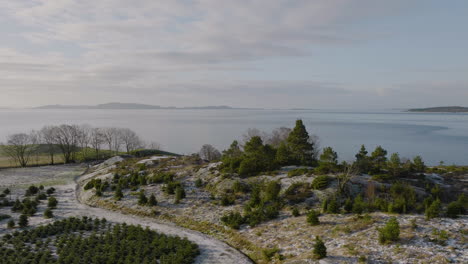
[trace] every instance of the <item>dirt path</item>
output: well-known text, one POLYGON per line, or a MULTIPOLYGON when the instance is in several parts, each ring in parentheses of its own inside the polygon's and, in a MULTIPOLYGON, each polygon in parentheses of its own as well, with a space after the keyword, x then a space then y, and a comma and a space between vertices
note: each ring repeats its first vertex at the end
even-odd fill
POLYGON ((149 228, 164 234, 185 237, 199 246, 201 254, 197 259, 196 263, 208 263, 225 264, 234 263, 236 264, 251 263, 250 259, 235 249, 220 241, 198 232, 179 227, 175 225, 158 223, 154 219, 123 214, 101 208, 91 207, 79 201, 80 193, 80 188, 76 188, 78 185, 75 183, 60 187, 65 199, 65 204, 62 205, 64 216, 77 216, 75 215, 104 218, 113 222, 118 222, 136 225, 140 225, 144 227, 148 226, 149 228))

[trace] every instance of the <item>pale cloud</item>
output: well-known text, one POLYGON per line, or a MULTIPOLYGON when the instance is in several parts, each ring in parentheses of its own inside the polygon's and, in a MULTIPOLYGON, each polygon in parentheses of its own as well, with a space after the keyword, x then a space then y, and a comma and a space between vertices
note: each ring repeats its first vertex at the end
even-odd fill
POLYGON ((11 105, 12 94, 20 94, 29 90, 44 95, 23 100, 22 105, 35 105, 43 103, 58 103, 69 100, 66 96, 74 93, 99 94, 102 102, 108 99, 126 101, 131 98, 137 101, 149 100, 145 97, 128 97, 130 93, 146 93, 156 97, 156 104, 173 100, 167 104, 192 105, 205 104, 216 96, 230 96, 233 104, 241 104, 250 95, 270 94, 272 98, 329 95, 349 96, 350 90, 345 88, 347 84, 338 81, 298 80, 288 80, 287 76, 281 81, 243 77, 240 73, 262 71, 261 67, 252 63, 268 59, 313 57, 311 46, 330 45, 349 45, 367 38, 366 33, 348 29, 347 25, 365 19, 387 15, 402 7, 407 1, 363 0, 325 0, 321 1, 301 0, 259 0, 255 1, 185 0, 160 1, 148 0, 131 1, 125 0, 33 0, 29 1, 0 1, 0 17, 22 28, 14 35, 35 49, 0 46, 0 89, 10 92, 8 101, 0 100, 0 104, 11 105), (186 97, 197 100, 197 102, 186 101, 186 97))

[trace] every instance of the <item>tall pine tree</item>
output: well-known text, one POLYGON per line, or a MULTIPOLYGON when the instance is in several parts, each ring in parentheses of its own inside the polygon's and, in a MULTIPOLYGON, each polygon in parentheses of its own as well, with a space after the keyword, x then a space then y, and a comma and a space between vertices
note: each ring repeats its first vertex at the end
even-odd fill
POLYGON ((294 128, 288 136, 287 141, 289 148, 291 152, 291 160, 293 164, 298 165, 312 165, 314 162, 314 144, 310 141, 310 137, 301 119, 297 120, 294 128))

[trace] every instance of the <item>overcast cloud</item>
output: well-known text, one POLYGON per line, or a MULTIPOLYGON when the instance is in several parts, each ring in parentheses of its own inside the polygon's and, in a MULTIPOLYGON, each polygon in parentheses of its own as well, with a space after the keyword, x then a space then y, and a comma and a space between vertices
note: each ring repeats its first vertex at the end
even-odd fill
POLYGON ((113 101, 145 103, 170 106, 229 105, 242 107, 319 108, 406 107, 411 106, 467 104, 468 93, 467 26, 468 5, 465 1, 349 0, 238 0, 232 1, 210 0, 174 0, 166 1, 144 0, 48 0, 18 1, 0 0, 0 31, 3 37, 0 46, 0 106, 21 107, 48 104, 93 104, 113 101))

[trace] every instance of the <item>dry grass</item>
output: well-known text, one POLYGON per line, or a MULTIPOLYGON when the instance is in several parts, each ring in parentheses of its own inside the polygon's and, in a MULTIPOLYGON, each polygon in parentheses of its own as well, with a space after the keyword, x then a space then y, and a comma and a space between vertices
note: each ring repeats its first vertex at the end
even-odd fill
MULTIPOLYGON (((41 155, 39 156, 35 156, 31 157, 30 161, 27 166, 34 166, 49 165, 50 163, 50 157, 47 155, 41 155)), ((18 167, 20 166, 11 159, 11 158, 3 156, 0 156, 0 168, 13 168, 18 167)), ((56 155, 55 157, 54 155, 54 162, 57 164, 63 163, 63 159, 60 155, 56 155)))

